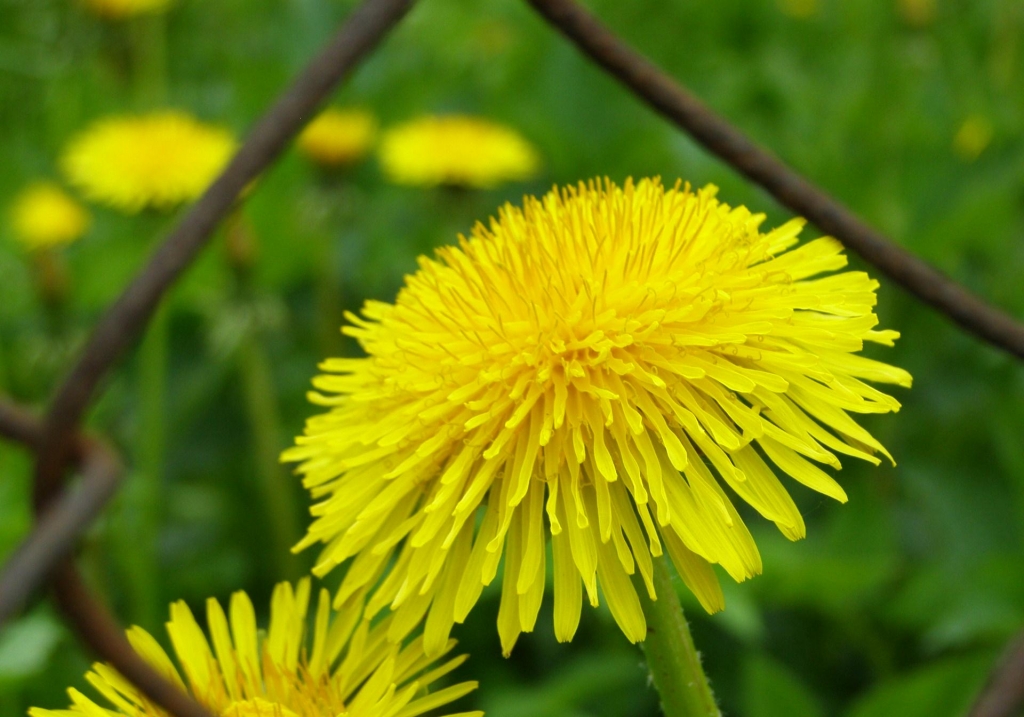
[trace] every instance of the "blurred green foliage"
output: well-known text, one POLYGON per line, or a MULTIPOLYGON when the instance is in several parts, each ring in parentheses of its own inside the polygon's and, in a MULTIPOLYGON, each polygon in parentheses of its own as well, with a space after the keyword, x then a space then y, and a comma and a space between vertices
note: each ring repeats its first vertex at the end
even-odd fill
MULTIPOLYGON (((391 299, 418 255, 450 241, 508 200, 593 176, 660 176, 721 185, 725 201, 747 204, 777 222, 787 216, 772 201, 650 112, 585 61, 518 0, 425 0, 337 96, 338 104, 371 107, 386 125, 426 111, 479 113, 513 125, 537 145, 545 158, 545 174, 529 185, 459 194, 388 187, 373 160, 341 177, 325 178, 292 151, 259 182, 239 221, 257 251, 251 271, 232 270, 220 239, 169 298, 170 360, 164 427, 168 452, 155 525, 155 605, 132 604, 131 482, 84 542, 82 564, 119 613, 150 628, 174 598, 194 604, 244 587, 263 605, 275 580, 309 565, 309 553, 290 563, 275 557, 272 531, 256 528, 275 514, 285 527, 303 522, 307 498, 283 468, 267 480, 285 488, 269 499, 260 456, 284 447, 311 411, 303 396, 319 358, 355 349, 335 331, 342 312, 369 298, 391 299)), ((896 349, 875 351, 916 377, 899 416, 868 418, 867 425, 893 451, 900 465, 874 469, 849 462, 841 478, 851 501, 842 507, 797 486, 791 488, 808 519, 808 539, 792 545, 759 518, 749 516, 764 557, 764 576, 727 587, 728 610, 711 618, 682 596, 725 713, 757 717, 804 715, 940 717, 962 714, 1005 641, 1024 621, 1024 370, 1010 358, 961 333, 883 278, 880 312, 884 325, 904 333, 896 349)), ((593 10, 718 110, 901 243, 1019 317, 1024 309, 1024 1, 1004 0, 741 0, 648 2, 593 1, 593 10)), ((181 0, 163 21, 98 22, 70 0, 0 0, 0 205, 30 180, 57 176, 56 157, 71 134, 98 116, 167 104, 243 132, 352 7, 336 0, 181 0), (140 93, 131 69, 140 45, 166 29, 166 90, 140 93)), ((501 657, 494 625, 498 594, 492 589, 457 635, 474 658, 459 672, 483 684, 464 704, 485 708, 491 716, 655 715, 658 706, 634 647, 626 643, 605 612, 585 609, 579 635, 571 645, 555 644, 548 611, 507 661, 501 657)), ((90 235, 65 252, 72 284, 62 311, 47 311, 38 299, 31 264, 5 229, 0 230, 0 390, 21 401, 40 406, 100 312, 137 270, 174 217, 123 217, 96 207, 90 235)), ((65 685, 81 685, 87 659, 44 600, 0 635, 0 714, 20 714, 30 704, 61 707, 65 685)), ((137 359, 132 356, 111 381, 90 422, 133 457, 141 442, 137 359)), ((17 447, 0 446, 0 554, 7 554, 29 528, 28 461, 17 447)))

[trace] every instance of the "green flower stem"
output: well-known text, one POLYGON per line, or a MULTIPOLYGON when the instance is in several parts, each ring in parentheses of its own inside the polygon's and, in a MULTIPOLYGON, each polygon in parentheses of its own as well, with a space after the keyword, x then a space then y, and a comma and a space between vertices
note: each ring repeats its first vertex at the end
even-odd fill
POLYGON ((136 621, 143 626, 157 626, 160 618, 159 559, 157 546, 162 515, 164 468, 166 448, 166 393, 170 314, 167 305, 161 305, 155 314, 139 349, 137 387, 139 404, 138 437, 136 448, 137 475, 127 483, 122 504, 121 528, 119 538, 123 574, 127 584, 132 614, 136 621))
POLYGON ((340 262, 338 243, 336 239, 338 229, 351 221, 345 176, 337 173, 320 175, 313 191, 317 214, 320 219, 316 228, 314 255, 315 266, 313 276, 317 323, 317 337, 321 356, 336 356, 341 349, 342 338, 340 330, 343 318, 342 282, 339 270, 340 262))
MULTIPOLYGON (((119 501, 121 509, 114 532, 119 565, 126 586, 130 611, 135 623, 150 629, 158 627, 162 614, 158 541, 165 497, 163 488, 166 451, 166 407, 170 312, 165 302, 155 312, 139 349, 137 387, 139 414, 135 452, 136 474, 126 484, 119 501)), ((127 27, 130 52, 130 72, 137 110, 152 109, 166 102, 167 79, 166 23, 162 12, 143 14, 130 20, 127 27)))
POLYGON ((7 359, 7 353, 5 339, 3 334, 2 327, 0 327, 0 391, 8 395, 12 393, 10 383, 7 359))
POLYGON ((70 290, 70 277, 63 255, 55 248, 42 248, 32 253, 32 257, 34 281, 39 298, 44 310, 48 330, 51 338, 58 341, 67 335, 67 301, 70 290))
POLYGON ((234 276, 236 287, 236 299, 240 307, 248 307, 250 321, 235 352, 236 367, 241 381, 245 411, 251 435, 259 491, 267 521, 276 575, 293 580, 300 575, 300 564, 291 551, 300 534, 295 496, 279 461, 279 455, 284 446, 275 386, 270 361, 261 342, 260 322, 255 318, 258 306, 252 272, 259 255, 259 238, 253 231, 240 207, 228 218, 224 237, 227 262, 234 276))
POLYGON ((160 106, 166 101, 167 91, 167 47, 165 14, 161 12, 141 14, 131 20, 129 41, 131 46, 132 76, 137 102, 141 108, 152 108, 160 106))
POLYGON ((648 627, 648 635, 642 646, 653 682, 659 694, 663 712, 666 717, 721 717, 697 652, 664 557, 654 559, 654 584, 658 600, 651 600, 644 586, 638 586, 638 592, 648 627))
POLYGON ((337 355, 341 347, 342 301, 341 281, 338 270, 337 252, 333 234, 327 229, 319 239, 317 262, 318 266, 314 276, 314 286, 318 320, 318 337, 321 355, 326 356, 337 355))
POLYGON ((283 446, 281 439, 282 433, 273 379, 268 358, 254 331, 249 331, 238 348, 238 366, 241 376, 246 411, 254 445, 256 470, 269 525, 273 554, 279 578, 295 579, 300 573, 298 561, 290 550, 299 537, 296 502, 278 458, 283 446))

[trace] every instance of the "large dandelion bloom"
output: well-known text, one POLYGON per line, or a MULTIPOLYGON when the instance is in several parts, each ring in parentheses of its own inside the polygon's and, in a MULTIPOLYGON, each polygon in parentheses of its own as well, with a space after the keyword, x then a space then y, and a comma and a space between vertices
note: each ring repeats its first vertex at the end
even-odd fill
POLYGON ((336 599, 344 600, 370 586, 369 614, 389 604, 401 625, 412 625, 425 614, 427 651, 443 646, 453 622, 462 622, 505 558, 498 628, 505 651, 534 626, 544 590, 547 533, 552 534, 555 633, 559 640, 570 640, 578 625, 583 593, 596 606, 600 590, 621 630, 634 642, 646 636, 645 618, 629 575, 638 570, 653 600, 652 558, 667 552, 682 578, 709 612, 724 607, 713 563, 739 582, 761 572, 760 555, 732 500, 739 496, 793 540, 805 536, 803 518, 771 466, 817 492, 845 502, 844 490, 814 462, 840 468, 837 452, 876 463, 885 449, 848 414, 894 412, 901 404, 863 381, 910 385, 911 377, 900 369, 856 355, 866 341, 891 345, 897 332, 875 330, 876 282, 860 271, 823 275, 847 264, 838 241, 824 237, 795 248, 804 221, 796 219, 762 234, 763 216, 718 202, 713 186, 698 192, 645 179, 625 186, 596 182, 526 200, 522 210, 506 205, 488 228, 478 223, 470 238, 423 259, 393 304, 370 301, 343 331, 359 341, 368 357, 325 361, 310 399, 330 410, 312 419, 285 458, 296 462, 317 503, 304 546, 325 544, 314 572, 322 574, 353 558, 336 599))
POLYGON ((12 204, 10 218, 12 228, 16 236, 28 249, 33 250, 69 244, 80 238, 89 226, 89 214, 80 204, 70 197, 56 184, 49 182, 40 182, 31 185, 20 193, 12 204))
POLYGON ((504 182, 528 179, 538 171, 539 159, 533 147, 512 129, 475 117, 453 115, 423 117, 391 129, 385 133, 381 141, 380 158, 385 173, 394 183, 417 186, 443 185, 472 188, 491 188, 504 182))
POLYGON ((109 19, 122 19, 148 13, 164 11, 171 5, 172 0, 82 0, 85 7, 96 15, 109 19))
POLYGON ((303 154, 315 163, 331 168, 336 168, 352 164, 362 159, 370 149, 376 136, 377 126, 376 118, 370 113, 362 110, 345 110, 334 108, 328 108, 313 119, 301 133, 297 140, 297 147, 303 154))
POLYGON ((181 112, 168 111, 135 117, 116 117, 99 121, 71 141, 62 158, 62 167, 69 181, 80 189, 89 200, 108 205, 128 213, 134 213, 146 208, 166 210, 199 197, 212 182, 230 159, 236 146, 232 134, 223 128, 208 126, 181 112))
MULTIPOLYGON (((304 637, 310 592, 308 578, 293 586, 282 582, 273 592, 269 631, 257 630, 254 607, 244 591, 233 594, 228 615, 214 598, 207 601, 208 640, 185 602, 173 603, 167 629, 181 672, 151 635, 137 626, 127 632, 133 648, 156 669, 188 692, 214 714, 224 717, 414 717, 456 700, 476 688, 476 682, 465 682, 427 694, 425 688, 463 663, 465 655, 434 667, 435 659, 425 655, 419 638, 403 648, 386 643, 387 623, 372 628, 359 620, 359 610, 331 614, 327 590, 322 590, 314 621, 312 645, 304 637)), ((102 707, 74 688, 69 689, 72 705, 66 710, 31 708, 30 717, 95 717, 99 716, 164 717, 166 713, 151 703, 109 665, 96 663, 85 678, 113 707, 102 707)), ((444 651, 455 647, 452 640, 444 651)))

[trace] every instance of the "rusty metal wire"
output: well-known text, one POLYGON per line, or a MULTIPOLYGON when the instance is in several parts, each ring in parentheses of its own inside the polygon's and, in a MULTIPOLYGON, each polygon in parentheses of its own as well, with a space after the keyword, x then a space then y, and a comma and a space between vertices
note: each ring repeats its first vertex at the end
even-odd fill
MULTIPOLYGON (((77 538, 99 514, 106 503, 116 491, 122 475, 122 464, 114 451, 94 437, 76 436, 73 445, 73 458, 82 475, 81 485, 75 490, 64 490, 38 517, 34 530, 8 559, 0 574, 0 626, 6 623, 23 605, 33 591, 46 581, 56 566, 71 553, 77 538)), ((34 451, 42 436, 42 424, 33 416, 8 401, 0 399, 0 435, 22 444, 34 451)))
POLYGON ((985 686, 975 700, 967 717, 1012 717, 1020 714, 1021 707, 1024 703, 1024 631, 1011 640, 1002 657, 994 667, 985 686))
MULTIPOLYGON (((69 557, 78 538, 116 490, 121 474, 120 460, 103 442, 80 433, 79 426, 100 383, 141 333, 161 299, 206 244, 219 223, 230 213, 240 193, 274 161, 331 90, 372 51, 409 10, 414 0, 367 0, 352 13, 335 37, 258 122, 231 164, 194 206, 98 324, 79 359, 40 420, 11 403, 0 398, 0 436, 25 445, 36 454, 34 493, 37 525, 0 572, 0 626, 49 580, 61 610, 91 650, 112 664, 151 701, 175 717, 211 717, 204 708, 156 672, 131 649, 116 621, 91 593, 69 557), (75 465, 83 476, 76 490, 64 488, 66 472, 75 465)), ((543 16, 628 89, 684 129, 722 159, 775 196, 784 205, 801 214, 857 252, 911 292, 980 338, 1024 359, 1024 327, 866 225, 841 204, 789 168, 713 112, 571 0, 528 0, 543 16)), ((994 672, 971 717, 1008 717, 1024 700, 1024 644, 1016 643, 994 672)))
POLYGON ((630 91, 689 134, 703 146, 753 182, 761 186, 783 205, 833 236, 884 273, 893 281, 958 324, 962 329, 1024 360, 1024 325, 1003 311, 991 306, 923 260, 868 225, 840 202, 802 176, 712 110, 645 57, 612 33, 596 18, 573 0, 527 0, 535 9, 599 66, 616 78, 630 91))
MULTIPOLYGON (((75 434, 70 454, 84 476, 78 490, 63 490, 45 505, 37 507, 37 519, 34 529, 8 560, 0 574, 0 626, 12 616, 32 593, 50 578, 59 605, 65 616, 95 653, 112 664, 150 699, 178 717, 211 717, 208 712, 157 672, 133 651, 113 617, 92 595, 69 557, 79 537, 115 492, 121 477, 121 462, 111 449, 95 438, 75 434)), ((5 399, 0 399, 0 436, 20 443, 37 452, 43 436, 43 424, 28 412, 5 399)))
POLYGON ((214 230, 230 211, 242 191, 274 161, 335 86, 364 58, 409 9, 413 0, 367 0, 354 11, 336 36, 261 118, 229 165, 165 240, 142 271, 98 323, 81 356, 50 404, 38 453, 35 487, 37 500, 44 500, 60 486, 72 438, 97 386, 129 346, 138 338, 167 289, 176 281, 210 239, 214 230))
POLYGON ((413 0, 367 0, 351 14, 335 37, 261 118, 227 168, 164 241, 143 270, 101 319, 80 357, 55 396, 41 424, 8 403, 0 404, 0 434, 33 448, 36 460, 33 494, 38 523, 5 567, 0 588, 0 619, 11 614, 52 574, 51 584, 59 607, 85 643, 111 664, 155 704, 176 717, 211 717, 204 708, 150 667, 129 645, 116 621, 94 597, 70 560, 54 565, 71 552, 77 538, 114 492, 120 472, 118 461, 97 442, 79 438, 78 428, 99 383, 139 336, 163 296, 204 247, 221 221, 228 215, 243 190, 273 162, 339 82, 366 57, 409 10, 413 0), (79 491, 64 492, 65 473, 77 457, 84 476, 79 491))

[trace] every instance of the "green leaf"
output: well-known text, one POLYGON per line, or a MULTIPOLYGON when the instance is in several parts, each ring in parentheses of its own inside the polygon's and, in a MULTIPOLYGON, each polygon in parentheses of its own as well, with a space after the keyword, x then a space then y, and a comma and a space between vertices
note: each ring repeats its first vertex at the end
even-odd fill
POLYGON ((965 713, 976 693, 983 683, 995 658, 993 654, 988 652, 965 657, 951 658, 883 682, 869 692, 847 713, 849 717, 957 717, 965 713))
POLYGON ((0 636, 0 681, 12 681, 26 678, 39 673, 46 668, 50 657, 60 640, 62 632, 60 625, 52 616, 44 613, 34 613, 8 626, 0 636))
POLYGON ((819 700, 802 680, 786 666, 766 654, 751 654, 746 660, 742 675, 742 697, 743 713, 745 717, 816 717, 824 713, 819 700))
MULTIPOLYGON (((646 673, 639 655, 631 650, 616 650, 599 655, 582 656, 551 672, 547 680, 529 687, 519 684, 490 690, 482 706, 489 717, 567 717, 578 714, 596 714, 605 713, 586 709, 594 703, 608 705, 624 699, 631 699, 635 705, 638 700, 627 697, 633 695, 653 698, 653 690, 643 691, 642 686, 646 673)), ((619 709, 609 711, 615 714, 625 714, 619 709)))

